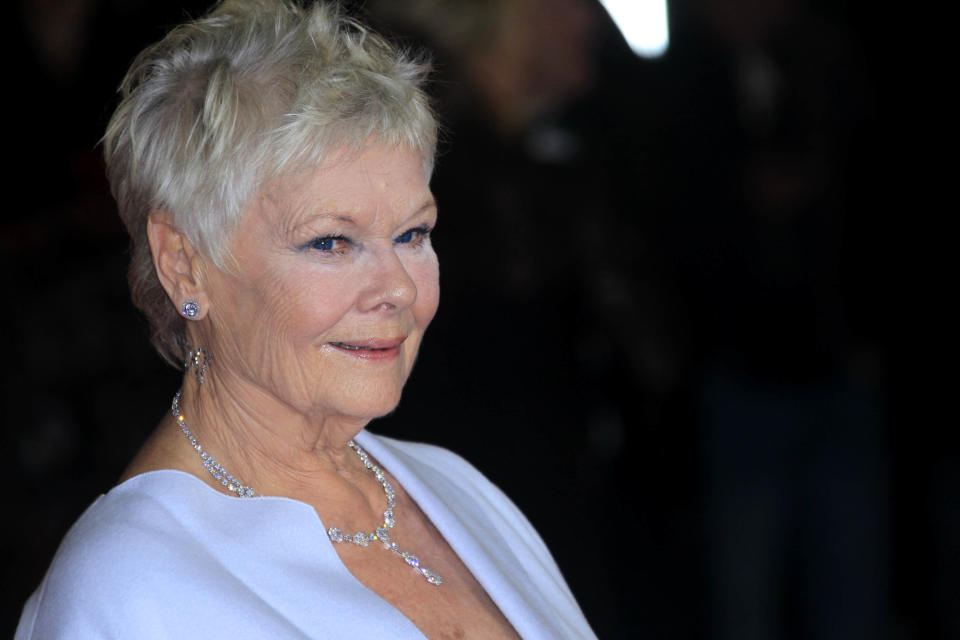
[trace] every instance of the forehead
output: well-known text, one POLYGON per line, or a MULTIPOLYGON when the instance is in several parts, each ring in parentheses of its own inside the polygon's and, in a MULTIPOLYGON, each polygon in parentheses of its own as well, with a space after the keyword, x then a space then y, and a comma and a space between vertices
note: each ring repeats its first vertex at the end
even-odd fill
POLYGON ((425 201, 432 199, 423 160, 419 153, 408 148, 371 145, 358 151, 341 149, 331 154, 318 166, 276 180, 261 194, 269 206, 263 207, 272 223, 295 223, 309 217, 320 215, 327 217, 346 216, 365 220, 371 217, 410 215, 412 208, 421 208, 425 201))

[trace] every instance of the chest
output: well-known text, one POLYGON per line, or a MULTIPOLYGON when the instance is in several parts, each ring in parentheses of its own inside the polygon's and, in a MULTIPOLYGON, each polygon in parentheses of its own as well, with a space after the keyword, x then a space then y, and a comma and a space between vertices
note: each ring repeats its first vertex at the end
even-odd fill
POLYGON ((377 544, 364 548, 339 545, 337 550, 344 565, 362 584, 382 598, 408 619, 426 636, 432 639, 481 638, 519 638, 512 626, 476 579, 446 542, 420 513, 414 514, 410 514, 401 531, 397 531, 397 540, 402 543, 405 532, 407 540, 416 541, 410 551, 422 559, 423 564, 442 576, 443 582, 439 585, 430 584, 414 569, 406 565, 400 557, 377 544))

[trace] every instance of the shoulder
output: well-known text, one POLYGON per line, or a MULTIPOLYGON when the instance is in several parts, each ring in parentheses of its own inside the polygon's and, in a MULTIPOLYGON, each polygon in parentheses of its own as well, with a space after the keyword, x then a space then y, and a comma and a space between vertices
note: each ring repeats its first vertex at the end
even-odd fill
MULTIPOLYGON (((117 580, 132 579, 129 573, 133 567, 141 568, 158 560, 166 561, 175 557, 176 541, 184 536, 178 518, 171 513, 169 500, 164 498, 157 485, 166 484, 163 479, 154 478, 148 483, 137 477, 96 500, 73 526, 64 539, 55 557, 51 568, 53 575, 74 586, 83 586, 77 583, 95 573, 97 584, 112 584, 105 577, 117 580)), ((136 579, 143 580, 142 572, 138 571, 136 579)))
MULTIPOLYGON (((159 615, 162 606, 154 594, 169 591, 157 584, 177 575, 179 581, 189 580, 194 569, 189 553, 183 553, 191 534, 189 524, 170 506, 184 486, 190 486, 175 472, 159 472, 136 477, 97 499, 71 528, 61 544, 42 583, 26 605, 16 638, 86 638, 123 637, 131 632, 129 626, 159 615)), ((144 637, 152 637, 144 630, 144 637)))

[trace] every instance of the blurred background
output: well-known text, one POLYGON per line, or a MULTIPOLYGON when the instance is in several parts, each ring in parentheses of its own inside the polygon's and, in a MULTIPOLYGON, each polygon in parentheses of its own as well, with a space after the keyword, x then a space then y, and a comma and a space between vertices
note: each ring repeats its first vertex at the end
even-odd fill
MULTIPOLYGON (((347 7, 412 48, 430 50, 436 70, 431 90, 445 130, 432 183, 442 212, 434 241, 442 263, 443 302, 399 410, 370 428, 386 435, 439 443, 467 457, 515 500, 545 538, 600 638, 886 638, 960 638, 960 459, 956 434, 927 438, 907 397, 913 380, 893 310, 901 306, 902 214, 894 203, 899 170, 893 143, 901 134, 894 112, 903 73, 888 30, 897 18, 865 0, 668 0, 669 38, 656 55, 636 53, 599 1, 588 0, 354 0, 347 7)), ((129 303, 125 279, 128 245, 109 193, 97 143, 116 101, 115 90, 133 55, 183 19, 201 14, 209 2, 156 3, 145 0, 21 0, 11 5, 8 144, 7 205, 0 219, 0 272, 10 306, 0 319, 6 341, 0 463, 9 523, 3 528, 2 633, 12 634, 23 603, 40 580, 63 534, 96 495, 108 490, 168 405, 179 379, 149 348, 146 324, 129 303)))

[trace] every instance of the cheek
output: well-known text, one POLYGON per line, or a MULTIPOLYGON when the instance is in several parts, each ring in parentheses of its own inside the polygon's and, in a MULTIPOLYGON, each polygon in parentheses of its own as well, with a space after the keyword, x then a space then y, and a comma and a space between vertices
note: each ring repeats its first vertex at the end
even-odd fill
POLYGON ((254 286, 249 283, 236 282, 219 292, 216 312, 212 312, 214 339, 219 345, 217 356, 228 366, 242 370, 247 367, 260 371, 270 371, 271 359, 279 355, 278 346, 284 344, 288 334, 294 329, 290 325, 291 319, 296 317, 294 310, 295 301, 281 295, 270 295, 270 290, 254 286), (275 348, 265 348, 269 344, 275 348))
POLYGON ((261 273, 259 277, 222 283, 218 304, 221 310, 214 329, 223 336, 229 336, 244 359, 266 365, 267 351, 279 357, 285 346, 295 348, 312 342, 323 332, 336 324, 346 311, 342 306, 349 298, 344 290, 347 286, 346 278, 314 277, 304 278, 302 273, 261 273), (269 344, 274 346, 266 350, 262 347, 269 344))
POLYGON ((352 281, 348 278, 326 278, 313 278, 309 281, 297 280, 292 286, 279 289, 274 299, 277 308, 283 310, 273 318, 273 330, 291 342, 313 342, 326 331, 334 327, 350 311, 353 301, 351 290, 352 281))

